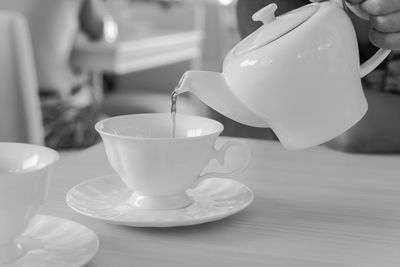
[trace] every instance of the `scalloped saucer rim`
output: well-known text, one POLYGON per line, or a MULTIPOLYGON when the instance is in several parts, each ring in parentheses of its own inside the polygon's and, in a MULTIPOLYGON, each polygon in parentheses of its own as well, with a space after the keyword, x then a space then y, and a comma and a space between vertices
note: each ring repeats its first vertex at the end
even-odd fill
POLYGON ((209 178, 201 182, 195 188, 187 190, 188 195, 192 198, 193 203, 187 207, 173 210, 148 210, 132 206, 128 204, 128 199, 132 192, 124 185, 119 176, 115 174, 94 178, 78 184, 70 189, 66 196, 66 203, 73 210, 85 216, 110 223, 120 225, 138 227, 166 227, 187 226, 210 222, 222 219, 228 217, 241 211, 250 205, 254 199, 254 193, 250 188, 236 180, 223 178, 209 178), (108 207, 108 210, 103 209, 99 210, 91 209, 90 201, 93 207, 108 207), (105 186, 99 190, 101 183, 110 183, 105 186), (114 198, 107 197, 114 194, 114 198), (105 194, 104 190, 110 190, 105 194), (93 195, 98 196, 97 200, 93 195), (127 218, 129 215, 134 217, 127 218), (90 192, 91 196, 85 190, 90 192))
POLYGON ((96 254, 99 248, 99 239, 96 233, 86 226, 74 221, 65 218, 44 214, 37 214, 32 220, 25 231, 17 240, 24 250, 24 255, 11 262, 1 265, 1 267, 31 267, 35 266, 48 267, 52 267, 56 266, 63 267, 81 267, 88 263, 96 254), (69 242, 71 238, 71 233, 77 235, 76 239, 74 243, 69 242), (54 234, 48 231, 53 226, 54 234), (60 231, 59 227, 64 227, 65 229, 60 231), (83 243, 82 238, 85 238, 83 243))

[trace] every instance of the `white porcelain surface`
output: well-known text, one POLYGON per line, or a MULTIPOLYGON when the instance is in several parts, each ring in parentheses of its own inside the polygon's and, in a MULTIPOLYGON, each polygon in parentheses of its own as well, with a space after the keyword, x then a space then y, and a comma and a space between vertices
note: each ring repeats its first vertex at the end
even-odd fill
POLYGON ((25 231, 17 240, 23 250, 23 255, 15 261, 0 266, 5 267, 75 267, 82 266, 91 260, 98 250, 99 242, 97 235, 85 226, 72 221, 61 218, 45 215, 37 215, 30 223, 25 231))
POLYGON ((283 146, 289 149, 299 149, 317 145, 327 141, 346 131, 361 119, 367 111, 367 103, 363 93, 360 78, 374 69, 391 51, 380 50, 369 60, 360 66, 356 35, 351 21, 338 0, 332 0, 307 5, 275 18, 271 13, 275 8, 275 3, 258 12, 257 20, 262 20, 265 24, 234 47, 227 55, 224 61, 222 73, 199 71, 189 71, 184 74, 177 90, 181 93, 190 91, 200 98, 206 104, 232 119, 248 125, 260 127, 270 126, 277 135, 283 146), (271 26, 276 24, 280 27, 271 26))
POLYGON ((20 256, 22 252, 19 245, 15 240, 24 230, 30 221, 38 212, 43 203, 46 196, 49 184, 50 172, 54 164, 59 158, 58 152, 49 148, 40 146, 20 143, 0 143, 0 264, 10 261, 20 256))
POLYGON ((147 210, 129 205, 128 200, 132 192, 123 184, 117 176, 108 176, 90 180, 76 186, 69 191, 66 198, 67 204, 74 210, 84 215, 111 223, 122 225, 142 227, 165 227, 193 225, 218 220, 239 212, 249 205, 254 200, 253 192, 246 186, 234 180, 219 178, 210 178, 201 182, 196 188, 186 191, 193 202, 189 207, 173 210, 147 210))
POLYGON ((216 139, 223 130, 223 125, 215 120, 197 116, 176 114, 176 137, 172 139, 172 121, 170 113, 154 113, 150 114, 137 114, 114 117, 103 120, 96 124, 96 129, 100 134, 103 140, 107 157, 111 165, 121 178, 125 185, 133 191, 130 203, 149 209, 174 209, 188 206, 190 203, 185 195, 185 191, 205 179, 212 176, 223 177, 232 177, 248 166, 250 158, 250 150, 247 144, 236 140, 229 140, 218 150, 214 148, 216 139), (213 172, 199 175, 211 159, 216 159, 222 164, 228 149, 233 146, 240 146, 243 150, 245 157, 241 165, 233 170, 223 173, 217 173, 213 172))

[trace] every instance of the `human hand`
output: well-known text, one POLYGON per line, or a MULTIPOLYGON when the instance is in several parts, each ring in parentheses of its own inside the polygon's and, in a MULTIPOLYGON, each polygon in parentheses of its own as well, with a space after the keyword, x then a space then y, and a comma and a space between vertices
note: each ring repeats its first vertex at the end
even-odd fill
MULTIPOLYGON (((359 6, 360 9, 369 15, 370 27, 369 39, 375 46, 392 50, 400 50, 400 0, 346 0, 350 7, 353 6, 359 6)), ((310 0, 313 2, 321 2, 324 0, 310 0)))
POLYGON ((369 37, 371 42, 375 45, 379 47, 394 50, 400 50, 400 0, 347 0, 349 4, 355 5, 359 5, 362 10, 369 14, 370 26, 370 30, 369 37))

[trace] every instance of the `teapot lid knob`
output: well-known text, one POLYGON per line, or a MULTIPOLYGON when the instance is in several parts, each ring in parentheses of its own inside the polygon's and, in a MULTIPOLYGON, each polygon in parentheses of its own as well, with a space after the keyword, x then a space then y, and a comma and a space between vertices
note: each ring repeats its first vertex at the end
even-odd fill
POLYGON ((263 8, 255 13, 254 13, 252 17, 253 21, 261 21, 265 24, 269 23, 275 20, 276 19, 275 14, 276 9, 277 11, 277 5, 274 3, 272 3, 263 8))
POLYGON ((260 21, 264 23, 264 25, 260 27, 254 32, 248 36, 233 48, 233 55, 239 56, 260 48, 278 39, 282 36, 290 32, 310 18, 319 10, 320 6, 319 4, 310 4, 291 11, 279 16, 275 17, 275 11, 277 10, 277 6, 275 3, 271 3, 255 13, 252 17, 254 21, 260 21))

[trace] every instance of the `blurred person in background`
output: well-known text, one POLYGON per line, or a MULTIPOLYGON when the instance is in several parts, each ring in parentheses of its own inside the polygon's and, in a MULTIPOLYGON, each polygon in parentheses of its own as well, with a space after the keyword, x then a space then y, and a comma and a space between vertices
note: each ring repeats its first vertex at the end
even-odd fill
POLYGON ((100 140, 94 129, 94 125, 102 116, 99 109, 99 91, 103 88, 97 88, 90 82, 88 74, 72 68, 70 61, 70 55, 78 34, 82 32, 90 39, 94 41, 113 40, 116 36, 116 31, 107 33, 106 29, 116 29, 116 25, 107 25, 114 23, 101 1, 95 0, 1 0, 0 9, 17 12, 25 16, 30 29, 39 88, 45 134, 45 145, 57 149, 81 148, 91 146, 100 140))
MULTIPOLYGON (((326 146, 342 151, 358 153, 400 153, 400 52, 393 51, 385 61, 375 70, 362 79, 362 84, 369 106, 368 112, 360 122, 340 136, 327 143, 326 146)), ((361 62, 369 58, 378 49, 371 42, 384 48, 400 49, 400 1, 386 0, 350 0, 355 4, 361 4, 361 8, 370 14, 370 21, 364 20, 350 13, 357 35, 361 62)), ((277 15, 284 13, 310 3, 306 0, 238 0, 236 8, 239 29, 242 39, 253 32, 263 24, 252 21, 252 15, 263 7, 274 2, 278 5, 277 15)))

